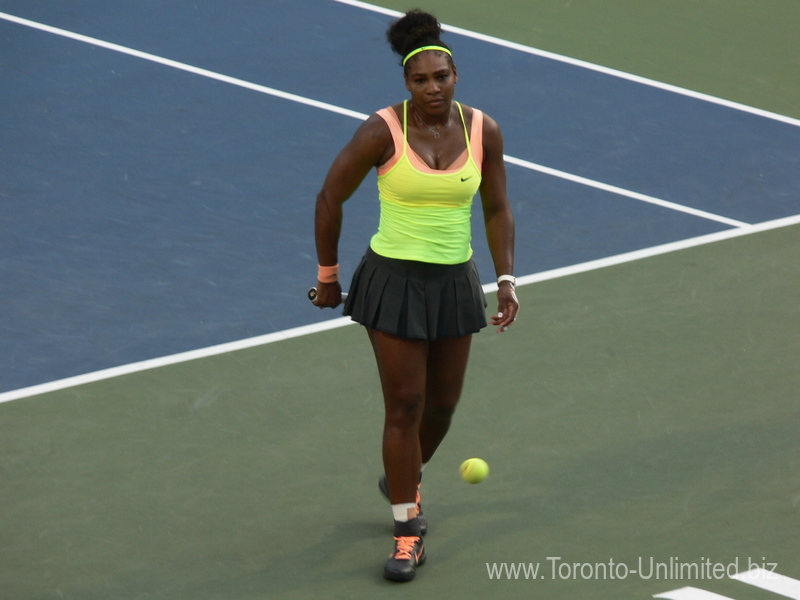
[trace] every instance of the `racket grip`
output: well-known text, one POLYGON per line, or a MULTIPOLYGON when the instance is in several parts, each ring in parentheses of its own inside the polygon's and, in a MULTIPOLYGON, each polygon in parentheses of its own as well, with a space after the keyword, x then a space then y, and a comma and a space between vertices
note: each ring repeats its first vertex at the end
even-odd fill
MULTIPOLYGON (((316 287, 312 287, 308 290, 308 294, 307 294, 309 301, 313 302, 317 296, 317 292, 316 287)), ((342 302, 346 301, 348 295, 347 292, 342 292, 341 295, 342 302)))

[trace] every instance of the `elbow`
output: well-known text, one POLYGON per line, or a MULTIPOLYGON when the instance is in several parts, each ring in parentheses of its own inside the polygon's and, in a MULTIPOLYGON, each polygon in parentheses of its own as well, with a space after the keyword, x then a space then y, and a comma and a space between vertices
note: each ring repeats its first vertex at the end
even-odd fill
POLYGON ((331 207, 335 204, 332 200, 331 195, 324 187, 317 195, 316 200, 316 212, 318 216, 321 213, 329 213, 331 207))
POLYGON ((342 202, 327 190, 324 187, 317 195, 315 211, 315 219, 318 224, 334 222, 332 223, 337 223, 341 222, 342 216, 342 202))

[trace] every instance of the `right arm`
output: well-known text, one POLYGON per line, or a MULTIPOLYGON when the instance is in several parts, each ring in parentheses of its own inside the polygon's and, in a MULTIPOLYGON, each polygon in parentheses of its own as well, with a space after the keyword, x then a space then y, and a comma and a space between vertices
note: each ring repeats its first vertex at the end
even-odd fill
MULTIPOLYGON (((338 246, 343 214, 342 205, 357 189, 372 168, 386 161, 393 151, 392 135, 383 118, 373 115, 359 127, 350 141, 342 150, 334 161, 327 175, 321 190, 317 196, 315 212, 315 239, 319 265, 330 266, 338 264, 338 246)), ((317 281, 317 297, 314 303, 320 307, 336 307, 341 301, 341 287, 339 283, 324 283, 317 281)))

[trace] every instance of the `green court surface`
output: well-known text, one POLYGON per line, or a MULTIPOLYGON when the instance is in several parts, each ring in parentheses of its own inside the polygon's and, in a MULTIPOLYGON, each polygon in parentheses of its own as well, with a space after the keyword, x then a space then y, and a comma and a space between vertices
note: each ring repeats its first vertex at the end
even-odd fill
POLYGON ((796 577, 800 570, 796 547, 800 500, 799 371, 800 229, 797 225, 520 288, 523 314, 511 334, 484 331, 476 337, 465 395, 450 436, 425 474, 425 510, 431 524, 427 540, 428 562, 404 591, 381 579, 382 564, 391 548, 389 508, 379 494, 381 407, 376 371, 364 332, 353 326, 12 402, 0 407, 3 537, 0 564, 1 598, 149 598, 224 599, 381 598, 409 592, 417 598, 643 598, 692 584, 740 600, 774 597, 731 579, 583 578, 599 564, 699 563, 777 563, 777 572, 796 577), (458 479, 457 464, 469 456, 485 457, 493 469, 486 482, 472 487, 458 479), (486 566, 501 563, 541 563, 540 579, 492 579, 486 566), (575 579, 571 564, 588 565, 575 579))

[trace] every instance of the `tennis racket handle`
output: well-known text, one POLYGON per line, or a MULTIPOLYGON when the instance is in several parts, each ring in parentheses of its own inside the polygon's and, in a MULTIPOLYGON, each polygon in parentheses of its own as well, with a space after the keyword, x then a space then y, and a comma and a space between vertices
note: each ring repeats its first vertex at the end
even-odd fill
MULTIPOLYGON (((316 287, 313 287, 309 289, 308 293, 308 297, 309 301, 313 302, 316 299, 317 293, 316 287)), ((348 295, 346 291, 341 293, 342 302, 346 301, 348 295)))

